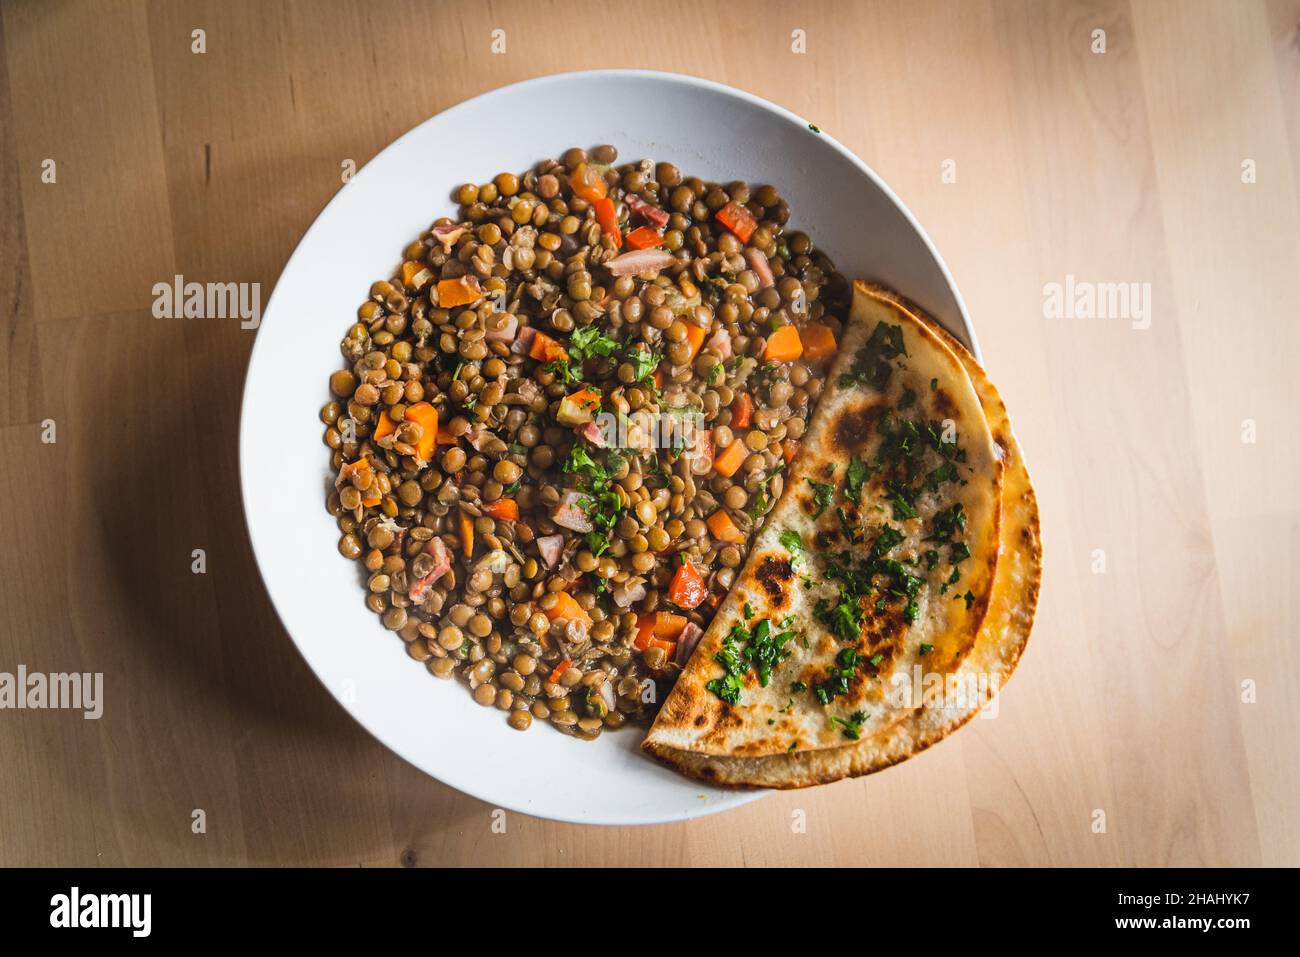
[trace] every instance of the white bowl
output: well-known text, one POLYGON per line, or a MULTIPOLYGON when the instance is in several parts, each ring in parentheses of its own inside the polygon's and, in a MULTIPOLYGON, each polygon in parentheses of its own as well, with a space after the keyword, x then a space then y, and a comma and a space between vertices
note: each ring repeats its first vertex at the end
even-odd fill
POLYGON ((707 180, 773 183, 790 202, 793 227, 806 230, 847 277, 876 279, 919 302, 965 342, 975 343, 949 272, 918 223, 874 172, 826 133, 782 108, 743 92, 692 77, 643 71, 595 71, 543 77, 481 95, 431 118, 393 142, 341 189, 308 230, 284 269, 264 314, 250 361, 242 407, 240 446, 241 488, 252 547, 271 600, 303 657, 332 694, 376 738, 427 774, 495 806, 563 821, 604 824, 643 824, 689 819, 751 801, 764 792, 712 789, 667 770, 639 754, 640 730, 628 728, 587 743, 540 725, 523 734, 509 729, 501 712, 475 705, 463 685, 436 680, 365 607, 358 567, 338 554, 336 524, 324 509, 330 467, 317 411, 327 399, 327 377, 342 364, 338 344, 374 279, 391 275, 406 245, 437 217, 455 210, 449 194, 461 181, 484 182, 501 170, 519 171, 575 145, 615 144, 622 159, 661 158, 707 180))

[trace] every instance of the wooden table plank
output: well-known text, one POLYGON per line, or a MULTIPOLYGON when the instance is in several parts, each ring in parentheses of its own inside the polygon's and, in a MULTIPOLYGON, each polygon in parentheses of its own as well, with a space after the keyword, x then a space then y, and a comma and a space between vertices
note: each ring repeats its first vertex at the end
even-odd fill
POLYGON ((153 283, 172 274, 172 241, 161 149, 161 119, 158 115, 143 6, 131 3, 94 2, 78 4, 17 3, 4 5, 6 60, 14 109, 13 122, 37 318, 43 320, 115 313, 149 306, 153 283), (45 161, 53 161, 54 183, 42 181, 45 161))
MULTIPOLYGON (((1295 640, 1297 619, 1278 598, 1295 594, 1296 553, 1294 519, 1300 506, 1300 487, 1290 473, 1300 448, 1290 423, 1300 402, 1300 387, 1292 368, 1300 347, 1300 220, 1286 106, 1274 61, 1258 56, 1272 42, 1268 10, 1204 2, 1178 6, 1185 19, 1169 4, 1142 4, 1136 8, 1162 215, 1170 233, 1180 239, 1168 246, 1190 381, 1203 386, 1189 390, 1215 545, 1234 559, 1220 564, 1221 591, 1231 643, 1221 680, 1234 687, 1243 726, 1258 828, 1271 838, 1263 844, 1265 863, 1282 864, 1300 858, 1300 770, 1288 731, 1300 725, 1300 649, 1295 640), (1257 687, 1257 704, 1240 703, 1241 685, 1248 680, 1257 687), (1177 66, 1190 57, 1207 68, 1183 72, 1177 66), (1292 795, 1291 801, 1269 801, 1269 795, 1292 795), (1183 145, 1199 132, 1197 150, 1183 145)), ((1292 26, 1300 22, 1300 4, 1290 4, 1292 26)))

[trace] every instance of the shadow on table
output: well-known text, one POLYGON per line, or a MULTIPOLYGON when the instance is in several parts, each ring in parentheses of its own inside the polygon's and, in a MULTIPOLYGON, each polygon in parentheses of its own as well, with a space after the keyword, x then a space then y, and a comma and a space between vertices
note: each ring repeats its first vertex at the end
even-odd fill
MULTIPOLYGON (((110 598, 130 622, 120 637, 121 677, 130 690, 128 734, 142 745, 159 780, 146 782, 156 792, 188 807, 228 806, 242 824, 242 843, 233 833, 223 840, 183 843, 190 833, 171 816, 162 821, 152 806, 132 814, 153 839, 155 856, 195 863, 259 862, 398 863, 388 799, 386 753, 335 702, 306 665, 282 627, 265 592, 248 543, 240 498, 237 462, 238 413, 250 336, 235 329, 206 326, 167 329, 165 351, 179 347, 188 358, 188 375, 159 375, 151 385, 131 443, 107 436, 92 436, 90 490, 115 594, 110 598), (206 574, 192 572, 193 549, 206 551, 206 574), (124 508, 125 500, 147 503, 144 508, 124 508)), ((471 813, 450 789, 428 778, 403 775, 403 787, 427 789, 427 801, 471 813)), ((111 393, 131 394, 132 362, 107 372, 111 393)))

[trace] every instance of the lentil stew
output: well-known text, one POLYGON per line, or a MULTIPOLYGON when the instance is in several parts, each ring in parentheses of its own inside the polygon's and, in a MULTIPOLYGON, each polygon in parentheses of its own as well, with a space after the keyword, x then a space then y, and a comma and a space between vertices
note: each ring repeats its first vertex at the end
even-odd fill
POLYGON ((439 218, 407 247, 395 274, 372 285, 341 345, 345 366, 329 376, 330 399, 320 411, 335 480, 326 502, 339 527, 339 552, 364 568, 364 602, 435 677, 465 681, 477 703, 503 711, 510 727, 524 731, 537 719, 580 739, 652 718, 733 583, 755 534, 780 493, 844 327, 851 289, 806 233, 787 229, 791 211, 774 186, 707 182, 665 162, 619 163, 616 148, 602 144, 455 189, 456 216, 439 218))

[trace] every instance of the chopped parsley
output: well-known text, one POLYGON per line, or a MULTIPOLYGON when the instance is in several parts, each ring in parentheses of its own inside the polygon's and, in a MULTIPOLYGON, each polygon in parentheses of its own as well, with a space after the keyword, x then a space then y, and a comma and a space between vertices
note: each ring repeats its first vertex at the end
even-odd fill
POLYGON ((938 491, 941 483, 947 481, 957 481, 959 477, 956 466, 950 460, 937 467, 927 474, 922 488, 927 491, 938 491))
POLYGON ((618 342, 604 334, 596 325, 592 324, 574 330, 569 339, 568 350, 571 361, 579 365, 588 358, 612 356, 619 346, 618 342))
POLYGON ((791 564, 792 568, 802 567, 805 560, 805 555, 803 542, 799 531, 788 529, 780 533, 779 542, 792 556, 791 564))
POLYGON ((834 486, 828 483, 820 482, 805 476, 805 481, 813 488, 814 502, 817 508, 813 518, 819 518, 831 503, 834 492, 834 486))
POLYGON ((714 660, 725 669, 722 677, 713 679, 706 683, 706 688, 726 703, 733 705, 738 704, 743 684, 743 677, 748 668, 737 638, 737 630, 744 630, 738 625, 723 640, 723 646, 714 656, 714 660))
POLYGON ((581 364, 575 369, 568 358, 558 358, 542 366, 542 371, 554 375, 558 381, 565 385, 571 385, 582 381, 581 364))
POLYGON ((771 623, 767 620, 762 620, 751 633, 745 652, 758 677, 760 686, 767 687, 770 681, 772 670, 789 656, 790 652, 784 645, 793 636, 793 632, 789 631, 774 633, 771 623))
POLYGON ((876 326, 868 340, 856 354, 849 372, 841 375, 840 386, 846 387, 858 384, 868 385, 881 391, 888 383, 893 371, 891 362, 900 355, 907 356, 901 327, 880 322, 876 326))
POLYGON ((859 533, 843 506, 836 506, 836 512, 841 528, 844 532, 847 540, 850 544, 856 543, 859 538, 859 533))
POLYGON ((870 715, 862 711, 856 711, 847 719, 836 716, 830 716, 829 721, 832 726, 842 726, 844 737, 853 740, 859 740, 860 736, 861 726, 870 715))
POLYGON ((956 533, 964 531, 966 527, 966 516, 963 509, 962 503, 958 502, 948 508, 936 513, 932 520, 932 534, 928 537, 933 540, 942 541, 947 541, 956 533))
POLYGON ((743 680, 751 667, 761 687, 768 687, 774 669, 791 654, 785 644, 795 635, 792 630, 783 630, 791 621, 787 618, 774 628, 769 620, 765 619, 758 622, 752 630, 739 621, 723 639, 723 647, 714 656, 714 660, 724 668, 724 675, 706 682, 706 688, 728 704, 737 705, 744 685, 743 680))
POLYGON ((895 521, 916 518, 918 513, 915 507, 915 496, 906 486, 892 480, 886 483, 886 488, 891 496, 890 501, 895 521))
POLYGON ((870 476, 872 471, 855 453, 850 459, 846 473, 843 492, 846 499, 854 503, 858 502, 863 485, 870 476))
POLYGON ((858 654, 853 648, 845 648, 840 651, 836 658, 834 666, 825 680, 814 685, 813 692, 818 701, 823 705, 828 705, 836 696, 849 694, 850 688, 850 681, 855 675, 860 659, 858 654))
POLYGON ((623 510, 622 498, 614 486, 614 477, 624 458, 616 451, 607 452, 608 465, 602 465, 594 459, 582 444, 573 446, 562 468, 564 472, 579 476, 578 490, 583 494, 579 504, 590 518, 595 528, 585 536, 588 547, 597 557, 607 550, 612 542, 611 533, 623 510))
POLYGON ((633 366, 634 374, 634 381, 638 383, 651 378, 655 370, 662 359, 661 355, 643 347, 630 347, 625 354, 625 360, 633 366))

